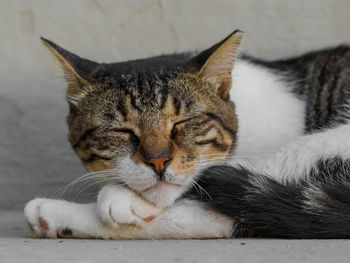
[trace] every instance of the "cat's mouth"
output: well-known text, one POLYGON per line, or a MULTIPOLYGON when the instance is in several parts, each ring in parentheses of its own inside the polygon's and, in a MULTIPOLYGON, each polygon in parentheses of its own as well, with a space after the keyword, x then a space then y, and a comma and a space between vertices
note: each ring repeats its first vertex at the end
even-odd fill
POLYGON ((164 208, 170 205, 180 196, 182 191, 181 192, 182 187, 181 185, 170 183, 165 181, 161 181, 156 183, 151 186, 146 188, 140 192, 139 192, 141 196, 152 203, 161 208, 164 208))

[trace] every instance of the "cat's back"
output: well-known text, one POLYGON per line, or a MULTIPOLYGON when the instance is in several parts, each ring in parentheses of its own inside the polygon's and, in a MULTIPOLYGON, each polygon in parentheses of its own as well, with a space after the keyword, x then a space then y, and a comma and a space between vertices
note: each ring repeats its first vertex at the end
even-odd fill
POLYGON ((348 110, 350 99, 350 45, 341 45, 336 47, 310 52, 303 55, 287 59, 272 61, 264 61, 247 56, 243 56, 243 58, 253 63, 270 69, 273 73, 278 75, 285 81, 289 82, 292 88, 292 92, 306 102, 306 118, 305 123, 307 132, 330 126, 336 123, 343 123, 347 121, 349 117, 348 110))

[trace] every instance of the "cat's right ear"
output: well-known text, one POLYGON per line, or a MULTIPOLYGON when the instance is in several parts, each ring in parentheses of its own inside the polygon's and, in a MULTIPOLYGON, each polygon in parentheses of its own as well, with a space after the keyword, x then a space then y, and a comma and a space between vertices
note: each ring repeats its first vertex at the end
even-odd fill
POLYGON ((97 73, 100 69, 100 64, 80 57, 68 51, 49 40, 41 37, 41 39, 45 46, 52 52, 59 62, 63 70, 65 78, 68 82, 67 97, 68 101, 75 104, 80 96, 85 93, 89 86, 95 82, 97 73))

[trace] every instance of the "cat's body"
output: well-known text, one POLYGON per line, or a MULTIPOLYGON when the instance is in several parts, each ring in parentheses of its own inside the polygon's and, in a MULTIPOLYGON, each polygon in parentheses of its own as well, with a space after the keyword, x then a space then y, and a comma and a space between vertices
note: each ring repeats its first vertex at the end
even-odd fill
POLYGON ((49 41, 45 42, 65 65, 70 83, 67 94, 71 107, 69 119, 71 143, 87 167, 94 171, 102 171, 94 174, 115 183, 106 185, 99 194, 97 203, 83 205, 56 200, 36 199, 27 204, 25 211, 26 217, 35 235, 51 237, 144 238, 209 238, 240 236, 313 238, 350 237, 350 228, 346 224, 349 216, 350 154, 349 94, 350 86, 350 48, 344 46, 312 53, 293 59, 271 62, 266 62, 243 56, 233 63, 241 33, 234 33, 218 44, 194 57, 187 54, 137 61, 127 64, 97 64, 93 62, 79 63, 79 59, 49 41), (109 134, 112 128, 124 134, 109 134), (112 105, 116 110, 112 113, 108 105, 112 105), (116 127, 108 127, 117 119, 116 127), (108 152, 108 146, 114 151, 108 152))

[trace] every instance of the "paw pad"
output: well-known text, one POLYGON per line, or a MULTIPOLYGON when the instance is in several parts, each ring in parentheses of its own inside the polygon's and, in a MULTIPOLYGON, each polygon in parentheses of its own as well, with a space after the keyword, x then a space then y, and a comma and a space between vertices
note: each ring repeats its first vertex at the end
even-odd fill
POLYGON ((153 220, 156 216, 155 215, 151 215, 142 219, 146 222, 149 222, 153 220))
POLYGON ((66 229, 58 231, 57 233, 57 237, 60 238, 67 238, 65 239, 73 238, 72 230, 71 230, 67 228, 66 229))

